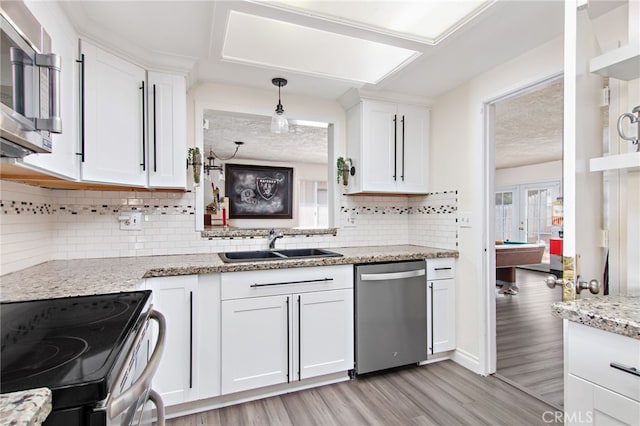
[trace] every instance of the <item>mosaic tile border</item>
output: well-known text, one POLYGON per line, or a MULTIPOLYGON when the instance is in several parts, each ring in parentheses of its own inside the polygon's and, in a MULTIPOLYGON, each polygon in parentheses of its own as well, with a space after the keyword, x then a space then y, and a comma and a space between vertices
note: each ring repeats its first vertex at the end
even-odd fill
POLYGON ((97 205, 91 204, 62 204, 38 203, 21 201, 5 200, 0 200, 0 215, 28 215, 32 214, 37 215, 69 214, 74 215, 82 214, 97 215, 110 215, 125 212, 140 211, 147 214, 158 215, 195 215, 195 207, 192 205, 168 204, 159 204, 155 205, 147 204, 138 206, 134 206, 121 204, 114 205, 104 204, 97 205))
MULTIPOLYGON (((449 191, 431 192, 423 195, 432 199, 420 200, 415 204, 422 204, 406 207, 384 206, 340 206, 340 213, 371 215, 379 214, 384 215, 388 214, 391 215, 395 214, 398 215, 406 214, 410 215, 417 214, 453 214, 457 212, 458 190, 451 190, 449 191)), ((410 197, 410 203, 415 202, 410 197)))
POLYGON ((340 206, 340 213, 370 214, 395 214, 399 215, 406 214, 410 215, 413 214, 452 214, 457 212, 457 206, 453 205, 441 205, 437 206, 433 206, 405 207, 401 208, 395 207, 367 206, 350 207, 340 206))

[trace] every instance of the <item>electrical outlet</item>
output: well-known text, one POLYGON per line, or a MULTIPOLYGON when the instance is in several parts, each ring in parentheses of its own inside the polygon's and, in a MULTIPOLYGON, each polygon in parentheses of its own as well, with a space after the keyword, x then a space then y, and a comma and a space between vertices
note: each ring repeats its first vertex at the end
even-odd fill
POLYGON ((472 228, 471 212, 464 212, 460 211, 457 216, 458 224, 459 227, 464 228, 472 228))
POLYGON ((130 213, 126 213, 119 216, 118 219, 120 223, 120 230, 142 230, 142 212, 132 212, 130 213))

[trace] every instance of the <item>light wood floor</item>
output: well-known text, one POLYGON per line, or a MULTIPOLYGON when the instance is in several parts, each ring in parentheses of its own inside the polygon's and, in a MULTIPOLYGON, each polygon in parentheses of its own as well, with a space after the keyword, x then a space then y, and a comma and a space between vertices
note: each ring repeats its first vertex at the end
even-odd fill
POLYGON ((550 290, 543 281, 548 274, 517 269, 516 274, 516 281, 520 294, 513 296, 497 295, 496 303, 497 374, 519 385, 557 407, 563 407, 563 355, 562 320, 551 315, 550 305, 562 298, 561 286, 550 290))
POLYGON ((223 408, 167 421, 167 425, 176 426, 207 425, 295 425, 299 426, 314 425, 535 425, 546 425, 543 419, 551 417, 552 407, 493 377, 482 377, 450 361, 444 361, 439 363, 364 376, 350 381, 264 399, 223 408))

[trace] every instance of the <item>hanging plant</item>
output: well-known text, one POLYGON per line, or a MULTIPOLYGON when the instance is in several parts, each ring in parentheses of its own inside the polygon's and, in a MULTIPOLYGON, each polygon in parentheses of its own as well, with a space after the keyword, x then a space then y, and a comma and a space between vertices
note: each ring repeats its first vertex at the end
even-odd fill
POLYGON ((196 186, 200 184, 200 175, 202 163, 202 159, 200 151, 198 147, 188 149, 187 163, 193 167, 193 179, 196 186))
POLYGON ((340 183, 341 179, 344 186, 348 185, 349 174, 353 175, 355 174, 355 170, 352 165, 352 159, 350 158, 345 159, 342 157, 338 157, 336 164, 337 166, 337 182, 340 183))

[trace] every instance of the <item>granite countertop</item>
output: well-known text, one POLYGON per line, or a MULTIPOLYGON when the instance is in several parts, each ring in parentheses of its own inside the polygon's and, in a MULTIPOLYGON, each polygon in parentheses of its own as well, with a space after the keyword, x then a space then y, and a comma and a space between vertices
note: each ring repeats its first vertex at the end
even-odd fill
POLYGON ((42 424, 51 411, 52 405, 51 391, 46 388, 39 388, 30 390, 14 392, 0 395, 0 426, 37 426, 42 424))
POLYGON ((217 253, 181 255, 67 260, 51 261, 0 277, 0 300, 4 302, 128 291, 135 290, 142 278, 169 276, 288 268, 393 261, 446 257, 458 257, 458 251, 411 245, 374 246, 339 248, 329 248, 344 257, 296 259, 272 261, 233 263, 223 263, 217 253))
POLYGON ((640 296, 598 296, 567 302, 557 302, 552 305, 552 313, 556 316, 589 326, 614 333, 640 340, 640 296))

